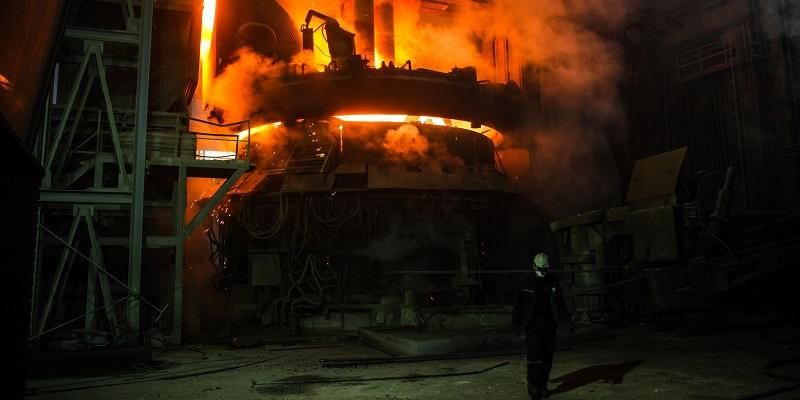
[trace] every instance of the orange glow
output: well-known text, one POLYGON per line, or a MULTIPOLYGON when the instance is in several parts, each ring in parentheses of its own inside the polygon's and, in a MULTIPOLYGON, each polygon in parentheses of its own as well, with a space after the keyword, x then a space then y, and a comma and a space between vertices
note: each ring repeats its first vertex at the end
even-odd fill
POLYGON ((5 90, 10 90, 12 86, 8 78, 7 79, 4 75, 0 74, 0 88, 1 88, 5 90))
POLYGON ((503 141, 503 136, 500 132, 493 128, 483 125, 478 128, 473 128, 471 122, 460 120, 440 117, 424 116, 416 116, 393 114, 356 114, 352 115, 339 115, 333 117, 343 121, 350 122, 377 122, 412 123, 427 124, 441 126, 446 126, 469 130, 480 133, 492 140, 495 146, 499 146, 503 141))
POLYGON ((201 40, 200 45, 200 52, 201 84, 202 99, 204 103, 207 101, 211 82, 213 78, 212 73, 212 69, 214 64, 213 57, 211 53, 215 19, 216 7, 216 0, 203 0, 201 40))
MULTIPOLYGON (((503 140, 503 135, 495 129, 484 125, 478 128, 473 128, 471 122, 461 120, 427 116, 415 116, 395 114, 355 114, 351 115, 339 115, 333 117, 345 122, 378 122, 401 123, 410 123, 427 124, 439 126, 446 126, 469 130, 480 133, 492 140, 495 146, 499 146, 503 140)), ((237 133, 239 140, 245 140, 250 135, 255 135, 269 131, 278 128, 282 126, 282 122, 273 122, 264 124, 254 127, 249 130, 243 130, 237 133)), ((341 133, 344 127, 341 123, 338 127, 341 133)))
POLYGON ((389 60, 385 60, 383 56, 379 53, 377 49, 375 49, 374 54, 374 66, 375 68, 379 68, 381 67, 381 63, 385 61, 388 65, 389 60))
POLYGON ((334 117, 343 121, 350 122, 406 122, 409 116, 405 115, 383 114, 355 114, 353 115, 340 115, 334 117))
POLYGON ((239 132, 238 135, 239 140, 244 140, 250 135, 254 135, 274 129, 279 127, 283 124, 280 122, 276 122, 272 123, 268 123, 254 127, 249 130, 244 130, 239 132))
POLYGON ((430 124, 440 126, 447 126, 443 118, 438 117, 434 117, 420 116, 417 121, 423 124, 430 124))

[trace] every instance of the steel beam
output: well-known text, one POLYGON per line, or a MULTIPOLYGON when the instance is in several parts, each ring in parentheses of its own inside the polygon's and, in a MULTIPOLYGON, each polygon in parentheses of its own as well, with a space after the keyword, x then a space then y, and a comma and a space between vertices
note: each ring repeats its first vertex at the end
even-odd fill
POLYGON ((129 186, 128 178, 124 160, 124 156, 122 151, 115 117, 108 84, 106 78, 106 73, 99 47, 98 45, 93 45, 93 51, 96 57, 96 64, 101 87, 104 99, 104 103, 108 119, 111 132, 111 136, 115 157, 119 171, 122 176, 126 186, 129 186))
MULTIPOLYGON (((87 269, 86 303, 85 308, 86 317, 84 321, 84 330, 89 331, 95 329, 95 315, 94 311, 96 307, 97 295, 96 291, 97 285, 97 269, 90 265, 87 269)), ((95 262, 99 262, 96 256, 94 249, 92 249, 92 257, 95 262)))
POLYGON ((185 249, 184 245, 185 237, 185 219, 187 195, 187 168, 181 165, 178 170, 179 172, 174 192, 174 208, 175 212, 174 216, 175 236, 175 257, 173 287, 173 329, 171 335, 171 341, 177 344, 181 343, 182 337, 182 315, 183 281, 184 253, 185 249))
POLYGON ((72 145, 80 120, 82 117, 87 99, 97 75, 96 71, 92 70, 89 74, 89 78, 84 91, 81 97, 78 108, 76 112, 76 116, 71 127, 62 152, 61 153, 61 161, 57 168, 58 172, 54 175, 60 175, 60 172, 69 155, 72 145))
POLYGON ((104 42, 109 42, 135 45, 139 45, 140 42, 138 34, 125 31, 101 30, 87 28, 67 27, 65 33, 66 37, 85 40, 92 40, 104 42))
POLYGON ((113 191, 60 191, 42 190, 40 193, 39 201, 43 203, 60 203, 83 204, 131 204, 131 196, 129 192, 113 191))
POLYGON ((44 222, 44 212, 43 207, 40 203, 37 207, 37 222, 35 244, 35 250, 34 255, 32 287, 31 294, 31 310, 29 322, 29 335, 33 335, 36 328, 35 321, 36 315, 38 315, 39 299, 39 292, 41 275, 43 250, 43 233, 41 227, 44 222))
MULTIPOLYGON (((146 138, 148 118, 148 102, 150 78, 150 61, 154 0, 142 0, 139 36, 139 63, 137 75, 135 141, 133 163, 133 174, 134 178, 132 190, 131 219, 130 232, 131 244, 129 250, 128 277, 128 284, 134 292, 139 293, 141 284, 141 272, 144 208, 144 192, 146 152, 146 138)), ((137 336, 140 329, 140 318, 139 299, 133 295, 128 303, 127 318, 130 327, 137 336)))
POLYGON ((58 148, 60 142, 68 121, 69 115, 76 99, 92 53, 87 51, 82 61, 73 86, 68 97, 64 111, 52 142, 52 147, 49 151, 44 166, 46 173, 50 174, 51 170, 58 148))
MULTIPOLYGON (((171 248, 175 246, 176 238, 172 236, 145 236, 144 241, 143 248, 171 248)), ((102 237, 98 238, 99 243, 104 246, 111 246, 128 247, 130 244, 130 239, 126 236, 119 237, 102 237)))
POLYGON ((220 187, 211 198, 192 219, 190 223, 186 227, 184 231, 184 239, 188 238, 218 204, 224 196, 238 180, 242 176, 246 169, 245 168, 241 168, 233 172, 233 173, 220 187))
MULTIPOLYGON (((105 265, 101 247, 98 242, 91 215, 85 213, 84 216, 88 232, 92 250, 92 258, 95 264, 89 266, 90 275, 96 277, 92 284, 95 285, 99 281, 102 296, 105 310, 109 325, 116 340, 120 333, 114 306, 115 303, 112 296, 108 275, 100 272, 98 267, 105 269, 105 265)), ((88 308, 88 300, 87 303, 87 319, 94 314, 94 298, 92 304, 92 308, 88 308)), ((94 287, 91 294, 95 294, 94 287)))
MULTIPOLYGON (((57 294, 58 293, 62 278, 67 279, 63 276, 70 253, 70 247, 65 247, 62 251, 58 266, 52 281, 49 294, 41 317, 39 323, 39 333, 41 334, 44 330, 51 313, 54 301, 57 294)), ((80 215, 83 213, 82 208, 74 218, 66 242, 71 245, 74 242, 80 219, 80 215)))

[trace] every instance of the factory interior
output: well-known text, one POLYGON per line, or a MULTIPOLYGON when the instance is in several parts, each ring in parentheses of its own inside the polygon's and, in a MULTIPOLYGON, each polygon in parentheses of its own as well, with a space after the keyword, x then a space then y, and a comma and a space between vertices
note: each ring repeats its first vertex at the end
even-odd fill
POLYGON ((373 400, 566 399, 800 400, 800 0, 3 0, 0 8, 0 135, 3 151, 0 191, 3 253, 2 399, 369 399, 373 400), (555 316, 546 374, 530 326, 551 323, 545 302, 524 309, 532 297, 549 302, 555 316))

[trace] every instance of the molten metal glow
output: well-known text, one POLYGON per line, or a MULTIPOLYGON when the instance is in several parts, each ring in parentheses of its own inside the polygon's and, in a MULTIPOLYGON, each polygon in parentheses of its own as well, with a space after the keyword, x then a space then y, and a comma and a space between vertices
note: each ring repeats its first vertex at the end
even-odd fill
POLYGON ((495 146, 499 146, 503 140, 503 136, 500 132, 493 128, 483 125, 478 128, 473 128, 471 122, 460 120, 440 117, 400 115, 396 114, 358 114, 356 115, 339 115, 334 117, 347 122, 386 122, 401 123, 405 122, 412 123, 428 124, 440 126, 446 126, 469 130, 480 133, 492 140, 495 146))
POLYGON ((210 86, 213 78, 212 73, 212 68, 214 64, 211 52, 215 18, 216 6, 216 0, 203 0, 201 37, 200 48, 201 87, 203 102, 207 101, 210 86))
POLYGON ((334 117, 347 122, 406 122, 409 116, 405 115, 383 114, 358 114, 356 115, 344 115, 336 116, 334 117))
POLYGON ((437 117, 433 117, 421 116, 417 121, 423 124, 430 124, 440 126, 447 126, 447 125, 443 118, 437 117))

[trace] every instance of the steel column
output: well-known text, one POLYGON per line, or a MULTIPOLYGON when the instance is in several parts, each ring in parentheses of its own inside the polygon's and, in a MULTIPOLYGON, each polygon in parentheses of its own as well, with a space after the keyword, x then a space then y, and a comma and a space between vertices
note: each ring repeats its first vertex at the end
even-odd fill
MULTIPOLYGON (((142 0, 139 54, 139 62, 137 74, 135 145, 133 164, 134 182, 133 180, 130 226, 130 235, 131 242, 129 250, 128 277, 128 284, 135 293, 139 294, 141 283, 141 271, 143 232, 144 204, 144 191, 146 152, 146 140, 148 117, 148 104, 150 73, 150 58, 154 0, 142 0)), ((132 296, 128 302, 127 317, 131 329, 138 335, 140 328, 140 311, 138 298, 132 296)))
MULTIPOLYGON (((95 315, 94 311, 96 307, 97 293, 96 294, 97 282, 97 269, 90 265, 87 269, 87 278, 86 301, 85 309, 86 317, 84 321, 84 329, 87 331, 94 330, 95 326, 95 315)), ((96 252, 92 248, 92 258, 95 262, 99 262, 96 256, 96 252)))
POLYGON ((173 343, 180 343, 182 339, 182 315, 183 275, 185 243, 185 219, 187 195, 187 170, 186 166, 182 165, 178 169, 179 173, 175 188, 174 202, 175 218, 174 224, 175 244, 175 259, 173 289, 173 329, 171 334, 173 343))
MULTIPOLYGON (((87 227, 92 250, 92 258, 94 265, 89 265, 89 270, 94 272, 95 280, 93 284, 99 282, 105 310, 109 325, 113 333, 115 339, 119 337, 119 328, 116 317, 114 306, 114 301, 111 292, 108 274, 100 271, 98 266, 103 269, 106 268, 101 246, 99 245, 91 215, 85 214, 84 216, 87 227)), ((93 310, 95 310, 94 303, 92 308, 88 308, 88 300, 87 302, 87 320, 89 315, 94 315, 93 310)))
POLYGON ((38 313, 39 301, 38 297, 39 292, 42 266, 43 246, 42 240, 43 238, 41 227, 43 225, 44 219, 44 212, 43 207, 40 203, 37 207, 37 222, 35 247, 33 268, 33 273, 31 297, 31 310, 29 324, 29 334, 33 335, 36 329, 35 320, 38 313))

